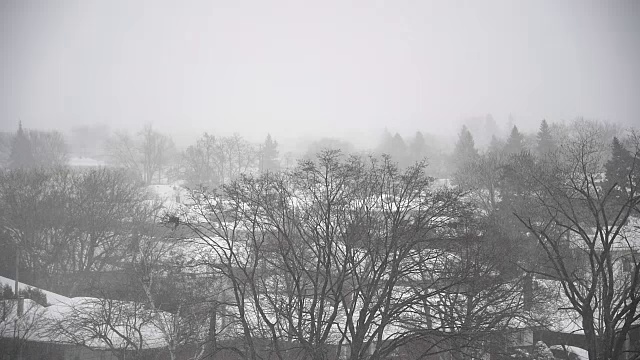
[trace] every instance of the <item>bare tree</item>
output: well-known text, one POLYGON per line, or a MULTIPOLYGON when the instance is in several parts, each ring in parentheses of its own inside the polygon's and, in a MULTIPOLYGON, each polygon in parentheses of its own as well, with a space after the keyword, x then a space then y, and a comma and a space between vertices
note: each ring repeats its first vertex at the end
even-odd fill
POLYGON ((214 187, 218 185, 220 181, 215 168, 217 160, 216 157, 216 137, 205 133, 201 138, 197 140, 196 144, 188 147, 181 156, 182 160, 179 167, 180 175, 186 182, 190 186, 201 186, 214 187))
POLYGON ((68 147, 62 134, 56 131, 23 130, 20 122, 18 130, 5 145, 8 145, 7 152, 8 157, 7 165, 13 168, 56 167, 66 165, 68 158, 68 147))
POLYGON ((167 167, 174 152, 174 145, 172 140, 167 136, 159 133, 153 130, 152 126, 148 123, 139 134, 141 137, 141 143, 140 147, 142 155, 142 160, 145 183, 149 184, 153 179, 154 174, 158 173, 158 179, 159 183, 161 180, 163 168, 167 167))
POLYGON ((48 333, 60 342, 83 346, 91 349, 102 348, 107 348, 120 359, 130 358, 129 353, 135 359, 145 349, 164 346, 163 339, 157 335, 157 329, 153 322, 155 312, 147 310, 143 303, 109 299, 105 297, 99 298, 76 298, 73 303, 57 305, 58 316, 49 320, 46 327, 48 333))
POLYGON ((35 162, 35 166, 50 167, 57 167, 66 165, 68 161, 69 151, 68 146, 62 134, 57 131, 46 131, 28 130, 28 137, 31 144, 31 149, 35 162))
POLYGON ((444 240, 457 236, 454 224, 470 214, 458 191, 446 189, 431 190, 432 179, 425 175, 423 162, 401 173, 388 158, 368 161, 355 157, 344 160, 338 152, 328 151, 321 154, 317 161, 305 161, 292 171, 281 174, 267 174, 259 178, 248 176, 225 187, 221 193, 193 192, 193 199, 196 205, 186 223, 210 249, 212 257, 210 266, 219 270, 228 279, 239 330, 247 350, 237 349, 252 360, 265 356, 260 344, 267 342, 270 353, 279 358, 294 357, 320 359, 346 356, 352 359, 383 358, 413 340, 427 337, 427 331, 408 326, 406 314, 440 292, 455 285, 452 280, 437 276, 437 267, 448 253, 441 248, 444 240), (426 262, 432 264, 432 278, 420 278, 426 262), (413 285, 423 279, 422 287, 413 285))
POLYGON ((16 261, 14 268, 27 270, 22 275, 32 282, 48 288, 54 285, 74 294, 79 284, 87 282, 89 272, 106 270, 117 265, 127 249, 132 228, 131 218, 138 212, 148 207, 147 197, 140 183, 130 179, 124 171, 115 169, 94 169, 82 172, 76 172, 63 168, 4 171, 0 175, 0 222, 3 232, 3 245, 16 261))
POLYGON ((185 179, 190 186, 206 186, 211 188, 227 184, 238 178, 244 173, 255 172, 258 164, 258 155, 254 146, 237 134, 230 137, 218 137, 205 133, 195 144, 187 148, 182 157, 183 161, 180 167, 181 176, 185 179))
POLYGON ((433 344, 436 348, 449 351, 457 359, 481 358, 488 353, 495 355, 505 355, 511 345, 513 334, 523 331, 529 326, 547 326, 544 308, 548 305, 549 294, 540 290, 534 291, 529 276, 521 272, 515 276, 503 270, 504 259, 512 255, 497 242, 483 234, 459 242, 450 250, 446 266, 441 266, 441 276, 449 279, 455 284, 425 300, 424 307, 414 309, 416 313, 425 314, 422 318, 428 320, 426 328, 439 330, 442 335, 439 343, 433 344))
POLYGON ((120 132, 116 133, 107 143, 107 151, 112 160, 115 164, 124 168, 141 178, 147 184, 151 183, 156 175, 158 176, 158 181, 162 182, 163 170, 167 169, 174 151, 174 145, 172 141, 169 137, 154 130, 149 123, 134 137, 126 133, 120 132))
POLYGON ((7 170, 0 173, 0 224, 3 234, 4 248, 10 252, 15 259, 13 273, 18 277, 18 269, 30 269, 22 275, 33 281, 36 274, 44 276, 55 263, 60 260, 57 255, 65 246, 61 242, 66 241, 57 232, 52 230, 55 225, 64 222, 63 215, 58 206, 60 198, 64 190, 62 184, 66 175, 66 171, 61 171, 58 183, 60 188, 53 187, 55 182, 53 174, 57 171, 49 169, 39 168, 35 169, 25 169, 7 170))
POLYGON ((140 299, 153 313, 153 322, 163 336, 170 359, 176 359, 178 352, 187 346, 195 347, 194 359, 205 353, 211 305, 207 298, 209 294, 206 290, 211 283, 206 274, 198 273, 189 260, 194 254, 185 252, 181 247, 182 243, 176 239, 175 227, 158 226, 158 211, 143 213, 134 230, 135 242, 130 255, 130 261, 137 285, 142 288, 143 294, 140 299))
POLYGON ((550 265, 548 269, 538 269, 534 272, 558 281, 571 307, 580 317, 587 342, 590 359, 605 359, 640 358, 640 353, 628 343, 629 332, 638 327, 638 305, 640 301, 640 269, 638 257, 638 241, 637 211, 640 200, 638 169, 640 165, 640 147, 634 142, 622 181, 613 184, 604 182, 604 162, 609 152, 602 126, 592 123, 584 123, 581 129, 571 134, 564 142, 554 161, 550 161, 534 168, 524 167, 519 169, 523 177, 530 179, 533 186, 529 209, 521 209, 515 213, 518 218, 547 255, 550 265), (621 192, 625 196, 615 196, 621 192))
POLYGON ((19 299, 11 294, 11 296, 0 296, 0 337, 7 341, 3 347, 4 354, 13 358, 20 358, 26 348, 28 341, 36 341, 47 335, 43 328, 46 324, 44 316, 45 309, 42 305, 30 299, 19 299))
POLYGON ((496 151, 489 151, 479 156, 473 161, 460 165, 454 176, 457 184, 466 189, 476 202, 487 214, 491 214, 497 210, 500 199, 500 184, 502 168, 507 161, 506 157, 500 152, 496 151))
POLYGON ((257 163, 257 155, 254 146, 237 134, 230 137, 219 138, 216 149, 217 163, 219 178, 222 184, 230 183, 235 179, 239 178, 241 174, 247 173, 255 167, 257 163))
POLYGON ((74 274, 68 293, 74 294, 80 283, 87 281, 86 277, 90 272, 97 271, 113 270, 129 250, 131 239, 135 224, 133 220, 138 214, 151 211, 154 206, 148 199, 144 189, 139 182, 132 180, 124 170, 101 168, 73 174, 73 183, 66 199, 66 213, 68 224, 66 234, 68 241, 66 249, 67 260, 61 262, 62 272, 74 274))

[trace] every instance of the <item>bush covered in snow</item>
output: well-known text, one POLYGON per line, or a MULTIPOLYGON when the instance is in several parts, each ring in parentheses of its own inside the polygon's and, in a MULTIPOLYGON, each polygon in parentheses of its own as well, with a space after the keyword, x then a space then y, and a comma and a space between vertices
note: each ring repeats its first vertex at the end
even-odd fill
POLYGON ((528 352, 522 349, 517 349, 513 355, 510 357, 517 360, 554 360, 556 359, 553 354, 549 347, 542 341, 538 341, 535 345, 531 353, 528 352))

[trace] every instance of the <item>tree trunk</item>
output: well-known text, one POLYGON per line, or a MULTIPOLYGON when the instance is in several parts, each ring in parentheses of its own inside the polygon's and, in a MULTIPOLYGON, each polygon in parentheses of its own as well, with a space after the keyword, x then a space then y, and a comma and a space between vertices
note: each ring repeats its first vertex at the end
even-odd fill
POLYGON ((217 349, 216 329, 217 313, 217 304, 214 304, 210 312, 210 317, 208 333, 208 340, 209 344, 207 354, 207 358, 214 359, 217 349))
POLYGON ((583 318, 582 323, 584 331, 587 344, 587 349, 590 360, 598 360, 599 350, 597 333, 596 335, 593 321, 593 314, 583 314, 583 318))

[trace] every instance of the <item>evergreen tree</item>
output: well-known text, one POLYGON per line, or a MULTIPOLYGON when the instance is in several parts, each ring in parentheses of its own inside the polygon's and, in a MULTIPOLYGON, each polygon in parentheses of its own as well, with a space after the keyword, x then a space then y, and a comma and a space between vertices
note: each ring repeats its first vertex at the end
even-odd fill
POLYGON ((494 137, 498 132, 498 126, 495 120, 491 114, 487 114, 485 118, 485 124, 484 126, 488 134, 490 134, 494 137))
POLYGON ((513 129, 513 128, 515 125, 515 119, 512 114, 509 114, 508 117, 506 128, 505 130, 507 133, 503 135, 508 135, 509 131, 509 129, 513 129))
POLYGON ((504 146, 504 141, 503 141, 499 139, 494 135, 493 135, 490 143, 487 150, 487 153, 496 155, 501 153, 505 145, 504 146))
POLYGON ((537 135, 537 149, 539 155, 543 155, 548 153, 554 150, 556 146, 549 126, 547 122, 543 119, 540 126, 540 129, 537 135))
POLYGON ((426 142, 423 135, 420 131, 417 131, 413 140, 411 143, 410 148, 411 157, 412 161, 418 161, 425 157, 426 153, 426 142))
POLYGON ((494 137, 499 135, 499 128, 495 120, 491 114, 487 114, 485 118, 484 125, 484 133, 483 131, 485 141, 484 142, 486 145, 486 140, 490 138, 493 139, 494 137))
POLYGON ((391 155, 392 153, 392 149, 393 137, 389 131, 385 128, 381 136, 379 144, 377 148, 377 152, 380 154, 384 154, 391 155))
POLYGON ((280 166, 278 159, 277 141, 273 140, 269 133, 261 149, 260 160, 260 169, 261 173, 271 172, 278 171, 280 166))
POLYGON ((625 201, 627 189, 630 188, 630 181, 634 180, 633 171, 634 159, 630 152, 624 147, 617 137, 614 137, 612 142, 611 149, 612 150, 611 157, 605 165, 605 172, 604 191, 608 191, 611 189, 612 196, 621 201, 625 201))
POLYGON ((499 193, 500 191, 500 204, 501 208, 506 209, 507 213, 518 207, 526 208, 530 193, 531 193, 532 185, 527 178, 522 178, 521 173, 526 169, 536 169, 536 158, 529 152, 521 152, 513 154, 506 159, 500 170, 499 193))
POLYGON ((22 123, 20 121, 19 126, 16 134, 13 139, 11 149, 9 160, 9 167, 13 169, 22 168, 26 168, 33 167, 35 164, 34 156, 33 155, 30 141, 22 127, 22 123))
POLYGON ((505 152, 508 154, 518 154, 524 150, 524 136, 519 132, 518 128, 514 124, 510 135, 505 146, 505 152))
POLYGON ((627 182, 633 160, 630 153, 622 144, 617 137, 614 137, 612 141, 611 148, 612 152, 611 157, 605 165, 606 175, 607 181, 617 183, 621 185, 627 182))
POLYGON ((475 147, 475 143, 473 137, 471 133, 464 124, 459 134, 457 143, 456 143, 453 155, 455 164, 458 170, 465 166, 467 164, 474 161, 478 158, 478 151, 475 147))
POLYGON ((404 140, 400 134, 396 133, 391 140, 391 145, 390 143, 391 149, 390 154, 393 160, 398 163, 400 167, 404 167, 408 165, 408 148, 404 140))
POLYGON ((9 158, 11 150, 14 134, 13 132, 0 132, 0 167, 9 167, 9 158))

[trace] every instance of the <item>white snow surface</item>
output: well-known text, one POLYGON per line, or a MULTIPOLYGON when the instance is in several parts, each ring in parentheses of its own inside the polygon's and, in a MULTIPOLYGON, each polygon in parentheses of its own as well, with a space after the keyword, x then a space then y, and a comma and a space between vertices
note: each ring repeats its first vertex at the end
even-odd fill
MULTIPOLYGON (((46 295, 48 304, 53 305, 55 304, 66 303, 70 300, 69 298, 53 292, 41 289, 40 290, 46 295)), ((15 280, 0 276, 0 286, 4 286, 7 285, 11 286, 12 290, 15 290, 15 280)), ((26 290, 29 288, 39 289, 37 287, 31 286, 27 284, 20 282, 19 285, 19 290, 26 290)))
POLYGON ((69 166, 74 167, 105 167, 106 163, 103 161, 97 160, 92 158, 84 157, 71 157, 68 162, 69 166))
POLYGON ((580 360, 587 360, 589 359, 587 350, 577 347, 573 346, 561 345, 553 345, 549 347, 552 350, 559 350, 564 351, 569 354, 573 354, 577 355, 580 360))
POLYGON ((560 282, 553 280, 548 280, 536 279, 537 284, 554 293, 553 300, 550 301, 547 308, 551 310, 549 315, 553 323, 551 330, 562 333, 585 334, 581 324, 582 320, 579 314, 575 311, 563 291, 560 282))
MULTIPOLYGON (((167 346, 160 322, 165 321, 173 315, 162 311, 154 311, 142 308, 142 304, 128 301, 111 301, 103 299, 90 297, 76 297, 70 298, 20 282, 19 289, 33 288, 41 290, 47 297, 48 306, 43 306, 29 299, 24 300, 24 312, 21 318, 17 316, 16 300, 0 300, 0 306, 5 306, 10 310, 4 320, 0 318, 0 337, 13 337, 16 322, 22 338, 34 341, 64 343, 79 343, 84 342, 88 347, 107 349, 109 348, 105 340, 96 337, 85 329, 80 330, 82 323, 92 323, 91 327, 97 328, 96 324, 102 320, 104 315, 104 309, 101 305, 108 302, 112 306, 118 306, 120 310, 134 309, 152 321, 143 324, 139 323, 132 324, 140 329, 142 336, 142 348, 155 348, 167 346), (59 331, 55 332, 48 327, 55 323, 59 331)), ((110 331, 105 335, 115 347, 125 346, 125 339, 117 336, 115 331, 110 331)), ((126 333, 126 327, 132 325, 131 319, 124 318, 121 322, 113 323, 113 328, 121 333, 126 333)), ((13 288, 15 280, 0 276, 0 285, 9 284, 13 288)))

